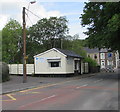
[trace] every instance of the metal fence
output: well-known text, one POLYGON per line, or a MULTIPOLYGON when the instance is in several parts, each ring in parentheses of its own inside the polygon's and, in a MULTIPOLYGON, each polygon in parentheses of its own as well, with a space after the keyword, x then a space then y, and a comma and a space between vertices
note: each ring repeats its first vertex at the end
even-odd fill
MULTIPOLYGON (((9 74, 15 74, 22 75, 23 73, 23 64, 8 64, 9 68, 9 74)), ((34 74, 34 64, 26 64, 26 74, 30 75, 34 74)))
MULTIPOLYGON (((14 74, 19 75, 23 75, 23 64, 8 64, 9 68, 9 74, 13 74, 14 76, 14 74)), ((34 64, 26 64, 26 74, 31 75, 35 74, 35 69, 34 64)), ((89 68, 88 63, 83 63, 82 68, 82 72, 85 73, 89 73, 89 68)))

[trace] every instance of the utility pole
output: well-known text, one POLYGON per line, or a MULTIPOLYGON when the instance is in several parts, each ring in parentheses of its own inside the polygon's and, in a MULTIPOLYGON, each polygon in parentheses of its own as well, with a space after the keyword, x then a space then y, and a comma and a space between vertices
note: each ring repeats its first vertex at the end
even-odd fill
POLYGON ((23 7, 23 83, 26 83, 27 81, 26 68, 26 28, 25 15, 25 7, 23 7))
POLYGON ((63 46, 62 38, 60 39, 61 43, 60 42, 61 45, 61 50, 63 46))

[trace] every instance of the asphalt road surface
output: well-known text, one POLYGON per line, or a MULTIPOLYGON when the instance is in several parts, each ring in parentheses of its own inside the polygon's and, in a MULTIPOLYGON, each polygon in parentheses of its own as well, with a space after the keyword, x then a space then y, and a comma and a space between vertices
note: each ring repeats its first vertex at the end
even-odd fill
POLYGON ((3 110, 118 110, 118 74, 112 73, 108 73, 110 74, 100 74, 95 76, 79 79, 81 78, 74 79, 70 79, 70 80, 52 84, 43 85, 35 88, 17 92, 12 93, 1 96, 2 98, 2 106, 3 110))

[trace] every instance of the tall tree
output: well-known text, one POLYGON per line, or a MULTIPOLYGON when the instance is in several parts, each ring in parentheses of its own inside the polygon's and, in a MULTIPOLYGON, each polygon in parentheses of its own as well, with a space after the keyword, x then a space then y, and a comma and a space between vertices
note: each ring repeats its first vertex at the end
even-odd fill
POLYGON ((120 40, 119 42, 120 32, 120 2, 88 2, 90 3, 85 3, 85 6, 83 12, 84 12, 80 18, 81 18, 82 22, 81 21, 82 26, 87 26, 88 31, 84 33, 87 35, 88 35, 87 41, 89 45, 89 47, 99 47, 99 48, 103 47, 112 48, 114 50, 119 50, 120 52, 120 40))
POLYGON ((22 36, 22 29, 21 25, 15 20, 11 19, 10 20, 5 26, 2 30, 2 60, 6 62, 7 63, 18 63, 18 59, 17 59, 18 57, 17 56, 20 51, 22 46, 21 44, 22 44, 21 40, 22 36))
POLYGON ((68 31, 68 29, 67 22, 68 22, 65 17, 58 17, 60 18, 54 17, 50 17, 49 19, 45 18, 42 19, 37 22, 38 23, 34 25, 30 28, 29 32, 30 30, 30 38, 35 41, 39 42, 40 44, 44 44, 45 47, 46 45, 46 49, 49 49, 53 47, 56 47, 57 44, 55 40, 58 40, 55 38, 61 38, 65 36, 63 35, 66 35, 68 31))

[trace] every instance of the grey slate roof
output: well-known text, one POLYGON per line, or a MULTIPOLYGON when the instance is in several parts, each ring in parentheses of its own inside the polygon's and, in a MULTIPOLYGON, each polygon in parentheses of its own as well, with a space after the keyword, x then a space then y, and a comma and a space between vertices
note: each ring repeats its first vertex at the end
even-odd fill
POLYGON ((100 52, 108 52, 108 49, 106 48, 102 48, 101 47, 100 52))
POLYGON ((84 47, 84 50, 88 53, 99 53, 99 49, 97 48, 91 49, 87 47, 84 47))
POLYGON ((79 58, 83 58, 83 57, 79 55, 74 52, 69 50, 65 50, 57 48, 54 49, 56 49, 62 53, 68 56, 73 57, 79 58))
POLYGON ((99 51, 99 48, 89 49, 91 48, 85 47, 84 46, 84 50, 88 53, 100 53, 98 52, 102 53, 109 52, 107 51, 112 49, 108 48, 110 49, 105 48, 101 48, 99 51))

